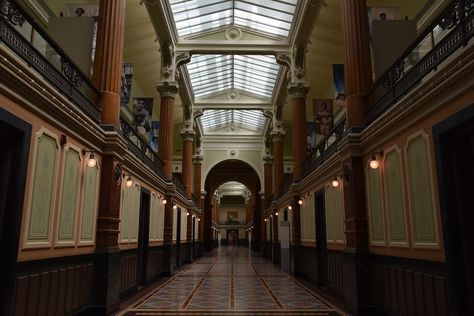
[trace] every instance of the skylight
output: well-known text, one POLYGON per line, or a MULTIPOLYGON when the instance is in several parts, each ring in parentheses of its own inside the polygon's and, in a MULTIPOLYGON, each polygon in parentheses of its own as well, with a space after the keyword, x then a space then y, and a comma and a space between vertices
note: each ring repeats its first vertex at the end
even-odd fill
POLYGON ((195 98, 201 98, 209 95, 234 89, 249 93, 259 97, 271 99, 279 68, 279 66, 276 62, 274 56, 260 55, 193 55, 190 63, 186 65, 190 79, 195 98))
POLYGON ((201 123, 205 132, 225 127, 233 128, 234 125, 237 128, 244 128, 252 131, 259 132, 263 131, 265 120, 262 111, 258 110, 205 110, 201 118, 201 123))
POLYGON ((257 1, 243 0, 169 0, 179 36, 182 37, 218 28, 229 25, 235 25, 252 29, 267 34, 284 37, 288 36, 297 2, 299 0, 261 0, 257 1))

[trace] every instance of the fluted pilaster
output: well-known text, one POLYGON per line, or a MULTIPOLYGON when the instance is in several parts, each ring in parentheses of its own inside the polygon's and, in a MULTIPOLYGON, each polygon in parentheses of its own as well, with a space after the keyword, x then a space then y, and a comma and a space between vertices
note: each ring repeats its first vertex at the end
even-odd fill
POLYGON ((293 165, 294 181, 298 181, 301 179, 303 168, 303 163, 306 158, 307 150, 306 123, 306 96, 309 90, 309 86, 301 83, 295 84, 290 84, 288 88, 289 94, 292 100, 292 109, 293 115, 292 120, 293 126, 292 133, 293 165))
POLYGON ((365 97, 373 85, 372 77, 371 58, 369 44, 369 33, 366 0, 345 0, 341 2, 343 36, 345 53, 344 66, 345 64, 345 88, 347 111, 347 124, 349 128, 364 125, 364 113, 366 109, 366 101, 365 97))
POLYGON ((120 94, 123 54, 124 33, 125 19, 125 0, 101 0, 99 7, 99 18, 94 66, 93 82, 102 95, 97 104, 101 109, 101 122, 107 124, 113 124, 118 127, 120 114, 120 94))

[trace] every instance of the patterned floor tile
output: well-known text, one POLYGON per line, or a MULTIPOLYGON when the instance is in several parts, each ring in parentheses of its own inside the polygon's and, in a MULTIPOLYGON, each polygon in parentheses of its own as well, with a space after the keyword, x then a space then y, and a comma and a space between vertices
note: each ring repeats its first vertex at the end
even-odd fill
POLYGON ((190 266, 168 281, 117 314, 121 316, 127 315, 219 315, 223 316, 238 315, 244 316, 253 315, 280 315, 291 316, 295 315, 342 316, 347 315, 326 301, 305 288, 260 256, 244 247, 227 246, 213 252, 197 260, 190 266))

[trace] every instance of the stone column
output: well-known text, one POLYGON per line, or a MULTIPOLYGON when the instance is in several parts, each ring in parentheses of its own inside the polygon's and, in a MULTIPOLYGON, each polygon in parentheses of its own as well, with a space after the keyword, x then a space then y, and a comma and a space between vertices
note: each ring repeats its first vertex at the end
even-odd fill
POLYGON ((273 155, 274 159, 273 170, 273 177, 274 181, 273 192, 273 199, 277 199, 280 195, 280 192, 283 180, 283 139, 285 134, 285 130, 283 129, 283 125, 281 121, 275 121, 273 127, 271 134, 273 147, 273 155))
POLYGON ((173 117, 175 97, 178 92, 178 83, 161 82, 158 86, 158 90, 161 98, 160 109, 160 117, 159 140, 158 155, 163 164, 164 179, 168 180, 172 180, 172 163, 173 141, 173 127, 174 129, 173 117))
POLYGON ((172 259, 173 237, 173 200, 171 194, 166 194, 165 198, 167 202, 165 205, 164 224, 163 243, 164 251, 164 264, 165 268, 171 276, 173 273, 176 259, 174 255, 172 259))
POLYGON ((293 181, 297 182, 301 179, 303 171, 303 163, 307 156, 307 147, 306 124, 306 96, 309 90, 309 86, 307 84, 299 83, 290 83, 288 87, 288 91, 292 101, 292 105, 291 108, 293 113, 292 122, 293 123, 292 130, 293 167, 293 181))
MULTIPOLYGON (((344 254, 344 268, 343 273, 346 308, 352 313, 361 315, 372 314, 369 289, 370 287, 368 257, 369 250, 367 212, 365 197, 364 162, 360 154, 362 150, 358 134, 353 134, 350 140, 346 138, 342 140, 339 151, 343 161, 343 165, 339 173, 343 175, 342 182, 344 193, 346 247, 344 254)), ((368 20, 365 0, 345 0, 341 2, 342 23, 345 52, 345 83, 347 114, 347 123, 349 132, 357 132, 357 127, 365 125, 364 114, 366 107, 366 94, 370 91, 372 84, 371 60, 369 46, 368 20)))
MULTIPOLYGON (((278 216, 275 215, 275 211, 274 211, 272 216, 270 217, 272 221, 273 235, 272 253, 273 253, 277 252, 277 248, 278 250, 280 249, 280 245, 278 243, 278 229, 279 231, 278 222, 278 216)), ((272 257, 272 261, 275 262, 276 262, 276 258, 274 254, 272 257)), ((281 214, 278 215, 282 216, 281 214)))
MULTIPOLYGON (((119 307, 119 295, 120 281, 117 277, 120 273, 120 253, 118 245, 120 214, 120 203, 122 174, 121 169, 122 158, 126 151, 126 143, 118 133, 115 133, 108 138, 106 154, 102 155, 99 204, 97 220, 93 283, 92 294, 92 306, 91 313, 98 314, 110 314, 119 307)), ((94 84, 101 93, 97 105, 101 110, 101 124, 120 127, 120 93, 123 51, 125 8, 125 0, 101 0, 100 5, 100 13, 99 18, 93 80, 94 84)))
POLYGON ((298 203, 299 198, 296 196, 293 197, 292 208, 292 243, 295 245, 301 245, 301 229, 300 210, 300 206, 298 203))
POLYGON ((123 54, 124 33, 125 21, 125 0, 101 0, 99 8, 99 18, 97 34, 93 78, 94 84, 101 93, 101 97, 97 104, 101 110, 101 122, 104 124, 112 124, 118 127, 120 114, 120 95, 123 54))

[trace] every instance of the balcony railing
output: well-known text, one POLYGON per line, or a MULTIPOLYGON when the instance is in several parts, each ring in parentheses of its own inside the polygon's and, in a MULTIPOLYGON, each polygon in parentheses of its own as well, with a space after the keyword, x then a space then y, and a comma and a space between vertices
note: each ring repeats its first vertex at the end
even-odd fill
POLYGON ((141 160, 149 167, 157 173, 161 177, 163 177, 163 166, 162 162, 155 151, 151 148, 147 140, 143 136, 139 134, 133 126, 123 117, 121 117, 120 120, 121 129, 123 134, 127 139, 128 143, 128 148, 141 160))
POLYGON ((337 144, 347 131, 346 120, 344 116, 336 125, 332 132, 320 143, 318 144, 316 148, 311 151, 304 162, 303 167, 303 174, 304 176, 308 175, 311 171, 315 170, 318 166, 335 152, 337 148, 337 144))
POLYGON ((0 42, 5 44, 31 67, 44 77, 44 79, 54 86, 67 98, 97 122, 100 120, 100 111, 96 106, 100 93, 91 82, 89 77, 82 72, 61 48, 36 21, 33 17, 29 16, 27 12, 19 5, 15 1, 7 0, 0 0, 0 42))
POLYGON ((373 89, 369 95, 369 100, 370 107, 366 114, 367 124, 369 124, 412 89, 421 82, 426 75, 437 68, 443 61, 461 47, 465 46, 473 36, 474 32, 474 0, 456 0, 449 4, 447 8, 441 13, 425 31, 421 33, 413 43, 375 83, 373 89))
POLYGON ((233 226, 231 225, 239 226, 243 226, 247 225, 247 222, 245 221, 232 220, 229 220, 225 221, 219 221, 219 225, 222 226, 233 226))

